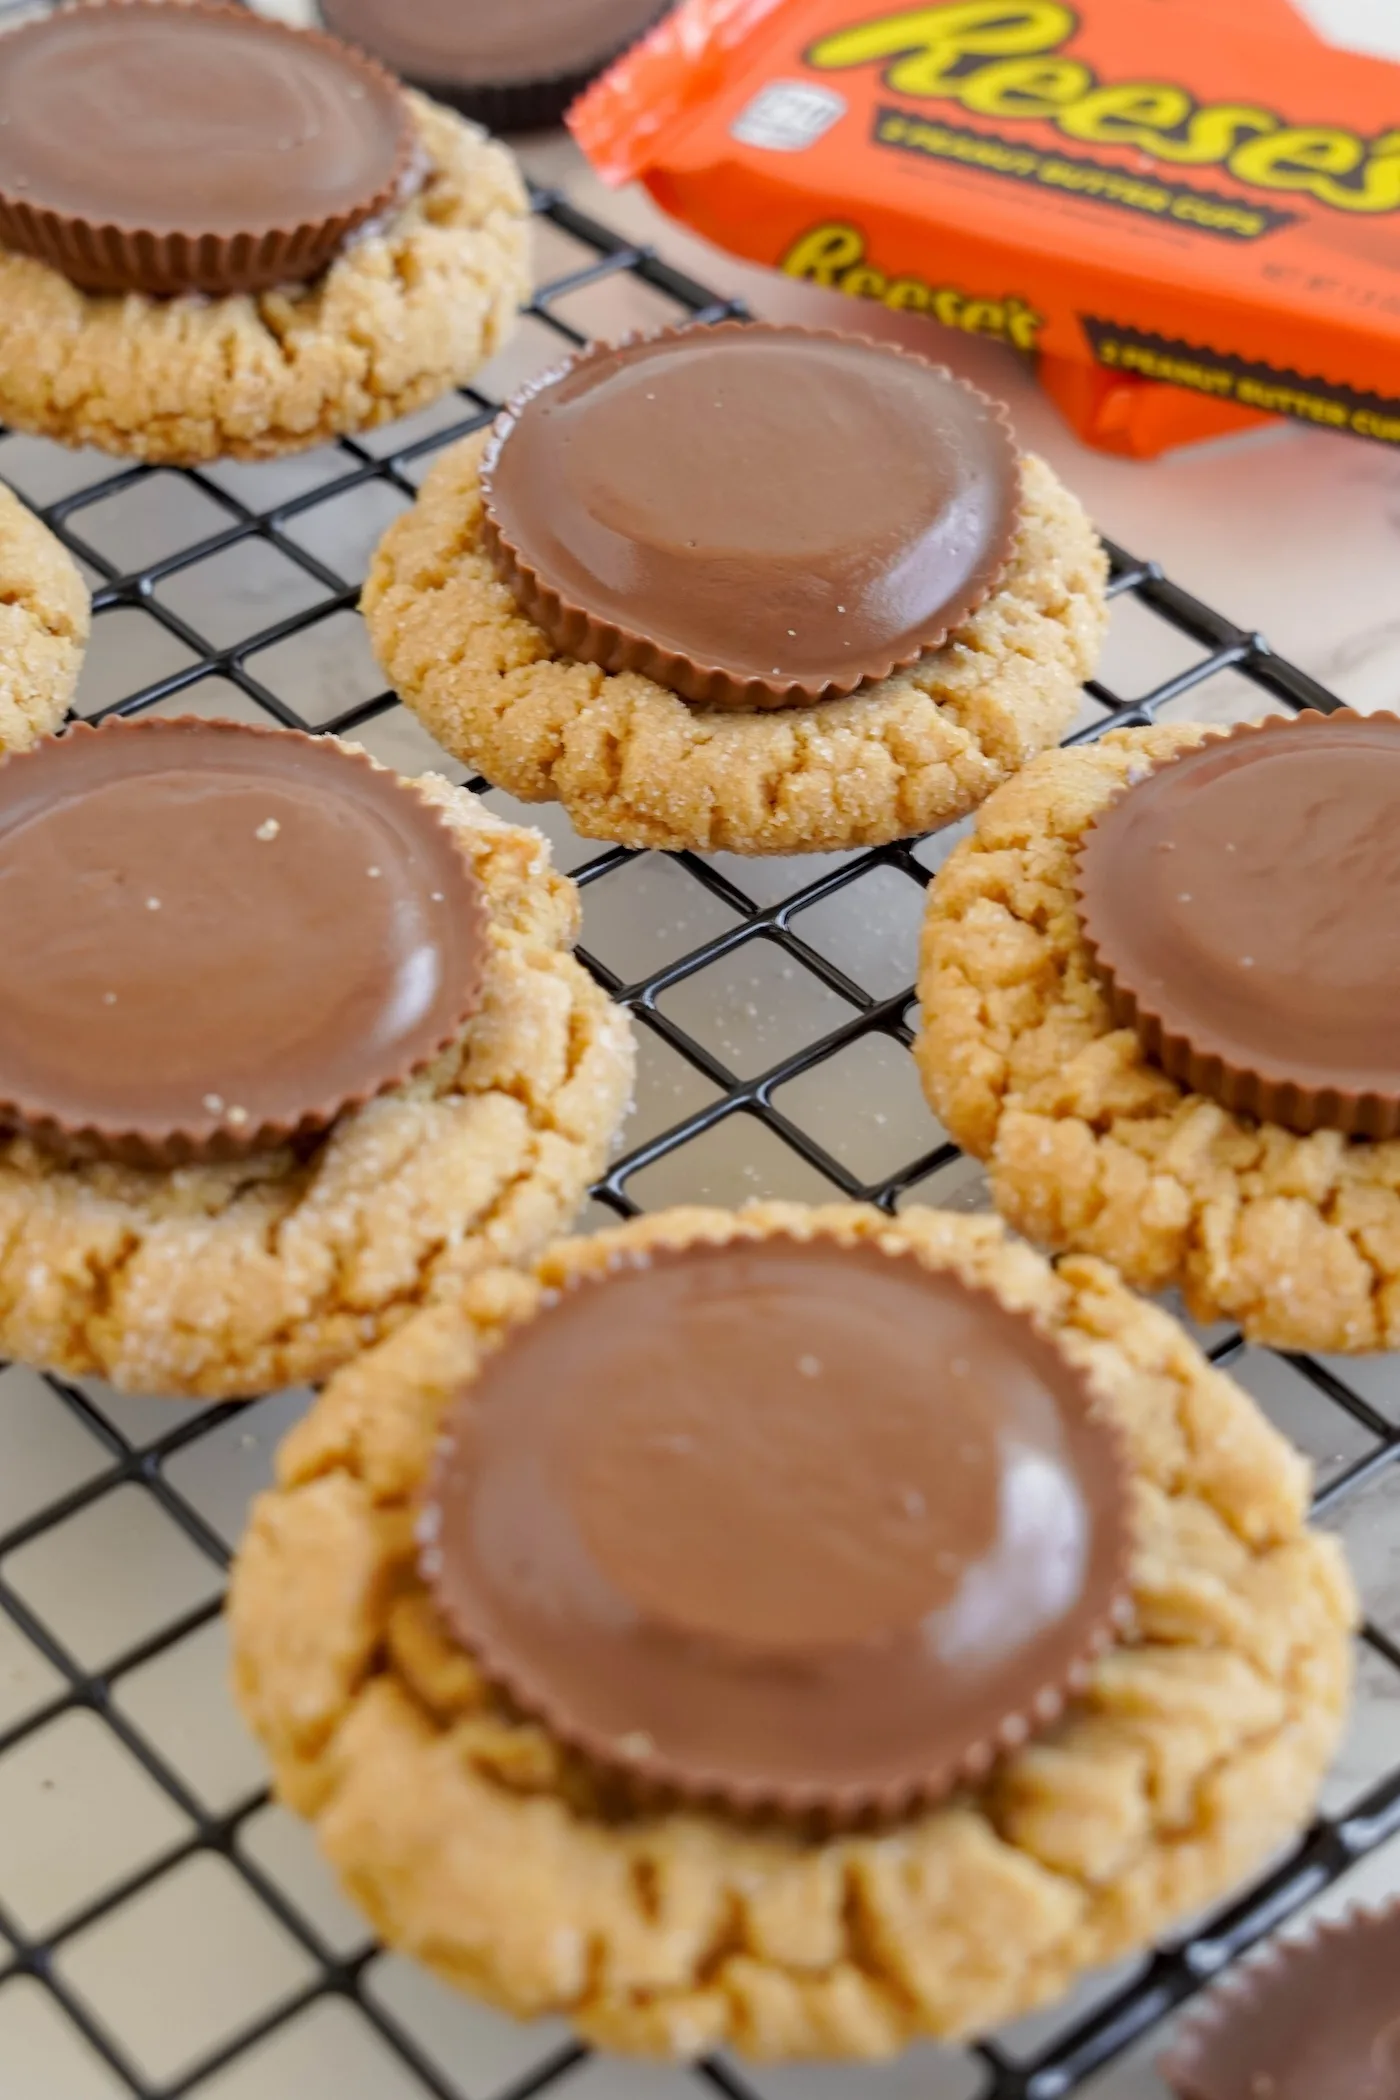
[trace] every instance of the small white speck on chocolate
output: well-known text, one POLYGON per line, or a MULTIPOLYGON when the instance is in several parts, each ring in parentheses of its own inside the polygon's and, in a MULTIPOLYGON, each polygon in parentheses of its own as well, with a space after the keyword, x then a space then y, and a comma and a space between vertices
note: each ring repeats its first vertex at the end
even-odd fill
POLYGON ((816 1378, 821 1374, 822 1366, 820 1359, 813 1355, 805 1354, 797 1359, 797 1369, 802 1376, 809 1378, 816 1378))
POLYGON ((379 866, 375 865, 371 865, 366 869, 367 875, 371 878, 379 878, 382 872, 379 866))
POLYGON ((154 897, 149 897, 145 900, 146 908, 150 911, 156 911, 161 909, 161 899, 154 897))
POLYGON ((117 1003, 117 993, 114 991, 108 991, 103 994, 103 1003, 110 1006, 117 1003))
POLYGON ((236 1127, 240 1127, 249 1121, 249 1112, 244 1106, 234 1104, 227 1109, 227 1121, 236 1127))
POLYGON ((617 1748, 620 1754, 628 1758, 643 1758, 651 1754, 654 1748, 653 1738, 643 1730, 631 1731, 617 1739, 617 1748))
POLYGON ((211 1114, 220 1115, 224 1108, 224 1102, 222 1097, 216 1093, 206 1093, 203 1099, 203 1107, 211 1114))
POLYGON ((257 827, 254 834, 257 839, 265 842, 276 838, 280 831, 280 823, 274 818, 270 817, 257 827))
POLYGON ((444 901, 444 893, 435 891, 430 893, 431 901, 438 902, 444 901))

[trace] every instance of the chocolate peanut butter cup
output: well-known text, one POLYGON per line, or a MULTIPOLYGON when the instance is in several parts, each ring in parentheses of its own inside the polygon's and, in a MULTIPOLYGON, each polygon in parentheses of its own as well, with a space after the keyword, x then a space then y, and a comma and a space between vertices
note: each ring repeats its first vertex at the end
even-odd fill
POLYGON ((568 1289, 510 1334, 451 1413, 422 1514, 423 1567, 447 1624, 515 1703, 596 1762, 652 1790, 842 1825, 907 1811, 986 1771, 997 1755, 1053 1720, 1119 1622, 1131 1544, 1123 1455, 1081 1375, 1029 1319, 910 1255, 823 1238, 773 1237, 659 1251, 568 1289))
POLYGON ((365 48, 420 89, 498 132, 539 128, 556 124, 580 90, 664 12, 666 0, 488 0, 321 0, 321 16, 330 29, 365 48))
POLYGON ((409 1077, 457 1037, 479 1001, 487 933, 484 904, 475 878, 447 827, 408 784, 332 740, 220 722, 151 719, 76 728, 0 765, 0 1125, 64 1150, 152 1166, 236 1156, 325 1130, 340 1114, 409 1077))
POLYGON ((417 177, 415 136, 409 107, 398 85, 374 61, 320 33, 296 31, 237 7, 158 0, 98 0, 65 8, 0 35, 0 244, 49 264, 86 292, 224 295, 310 280, 326 269, 354 229, 385 212, 408 193, 417 177))
POLYGON ((1400 716, 1343 711, 1249 725, 1208 741, 1160 765, 1114 800, 1087 832, 1079 854, 1078 889, 1082 932, 1119 1023, 1134 1027, 1147 1053, 1170 1077, 1235 1111, 1303 1133, 1325 1128, 1372 1140, 1400 1135, 1400 753, 1400 716))
POLYGON ((1400 1904, 1395 1902, 1380 1911, 1354 1910, 1344 1920, 1320 1924, 1301 1940, 1278 1943, 1216 1985, 1187 2017, 1175 2043, 1161 2063, 1162 2075, 1178 2100, 1400 2100, 1400 1904))
POLYGON ((639 671, 697 706, 751 710, 799 706, 855 692, 938 648, 999 583, 1009 560, 1019 516, 1020 475, 1013 434, 1001 406, 941 368, 886 344, 797 328, 732 323, 676 330, 588 351, 524 389, 498 418, 482 464, 485 545, 522 609, 563 652, 613 672, 639 671))

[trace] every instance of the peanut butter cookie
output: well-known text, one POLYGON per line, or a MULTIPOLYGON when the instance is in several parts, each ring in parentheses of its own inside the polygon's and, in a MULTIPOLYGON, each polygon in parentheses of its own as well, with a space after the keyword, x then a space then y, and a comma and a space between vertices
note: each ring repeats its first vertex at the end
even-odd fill
MULTIPOLYGON (((165 1039, 180 1026, 174 1015, 155 1037, 138 1013, 123 1036, 122 1016, 144 996, 161 957, 199 927, 198 869, 159 895, 114 899, 110 991, 87 990, 76 974, 32 1005, 37 1029, 57 1003, 61 1021, 84 1002, 115 1048, 94 1073, 73 1027, 29 1087, 69 1090, 0 1141, 0 1354, 77 1377, 95 1375, 137 1392, 220 1399, 321 1377, 482 1268, 521 1258, 568 1224, 605 1159, 630 1095, 634 1056, 629 1024, 569 953, 579 922, 575 888, 552 871, 543 839, 495 819, 471 794, 428 774, 410 788, 454 838, 475 877, 466 1023, 441 1008, 408 1054, 393 1047, 382 1085, 337 1084, 344 1112, 294 1124, 263 1117, 255 1040, 236 1089, 219 1078, 219 1043, 178 1056, 202 1075, 193 1093, 194 1121, 143 1137, 141 1044, 149 1044, 151 1069, 172 1067, 165 1039), (99 1101, 77 1114, 66 1100, 94 1081, 127 1117, 115 1141, 99 1101)), ((365 950, 401 917, 391 866, 353 869, 365 889, 365 941, 327 954, 336 981, 299 1022, 296 998, 257 1005, 281 1045, 264 1063, 304 1064, 316 1033, 315 1064, 344 1067, 364 1038, 365 950)), ((51 749, 69 757, 120 741, 233 742, 330 759, 321 741, 218 724, 178 723, 75 730, 51 749)), ((256 822, 264 804, 255 798, 230 805, 250 863, 290 849, 291 820, 256 822)), ((412 953, 384 981, 389 1010, 423 1011, 433 989, 412 953)), ((3 1056, 9 1086, 28 1020, 24 953, 5 964, 16 984, 3 1056)), ((356 909, 350 884, 307 915, 333 947, 328 917, 356 909)), ((250 955, 275 934, 265 908, 245 936, 250 955)), ((434 893, 423 912, 461 916, 451 897, 434 893)), ((248 981, 231 955, 231 1000, 248 981)), ((184 1032, 191 1042, 209 1023, 194 1014, 184 1032)), ((241 867, 236 894, 259 895, 241 867)))
POLYGON ((327 270, 308 283, 214 297, 119 295, 81 290, 46 262, 0 245, 0 419, 20 430, 153 462, 189 465, 221 457, 256 459, 292 452, 403 417, 467 381, 503 342, 528 291, 528 205, 511 153, 467 121, 419 96, 410 96, 413 122, 427 171, 420 189, 381 221, 353 232, 327 270))
POLYGON ((0 483, 0 753, 26 749, 37 737, 55 730, 62 721, 74 694, 89 632, 89 607, 86 589, 71 557, 44 525, 0 483))
POLYGON ((483 537, 482 434, 447 452, 428 477, 415 508, 391 525, 374 559, 362 602, 376 652, 390 681, 445 749, 525 801, 558 800, 580 833, 637 847, 777 854, 878 844, 955 820, 1065 731, 1078 705, 1080 681, 1093 669, 1106 627, 1106 558, 1084 510, 1041 460, 1022 459, 1020 515, 1001 581, 936 647, 860 690, 806 704, 698 706, 637 668, 611 672, 556 645, 500 579, 483 537))
MULTIPOLYGON (((1134 1298, 1102 1262, 1078 1256, 1054 1269, 990 1218, 772 1204, 739 1212, 679 1210, 552 1246, 529 1271, 482 1270, 339 1374, 280 1451, 277 1487, 255 1503, 230 1592, 237 1700, 271 1757, 279 1795, 313 1822, 322 1848, 387 1942, 518 2015, 563 2013, 600 2045, 679 2058, 727 2045, 762 2058, 887 2056, 918 2037, 971 2035, 1059 1995, 1079 1973, 1125 1954, 1234 1883, 1305 1819, 1347 1704, 1354 1595, 1336 1543, 1306 1529, 1307 1466, 1165 1314, 1134 1298), (971 1760, 959 1790, 852 1823, 851 1770, 872 1778, 889 1742, 850 1720, 876 1712, 897 1734, 919 1702, 849 1701, 799 1733, 750 1732, 738 1755, 791 1767, 765 1809, 737 1784, 730 1756, 761 1670, 731 1668, 733 1700, 654 1699, 675 1610, 691 1628, 680 1652, 721 1670, 729 1637, 783 1647, 805 1622, 809 1590, 765 1554, 764 1504, 781 1532, 806 1479, 822 1482, 826 1523, 789 1541, 802 1567, 831 1540, 839 1571, 846 1499, 876 1480, 822 1672, 871 1667, 858 1637, 867 1605, 909 1611, 909 1568, 941 1494, 932 1476, 889 1496, 880 1460, 831 1475, 822 1454, 851 1431, 851 1409, 829 1412, 832 1341, 857 1342, 867 1312, 898 1354, 909 1417, 875 1410, 896 1451, 930 1390, 916 1323, 879 1326, 862 1294, 894 1277, 1013 1342, 1022 1369, 997 1396, 1025 1423, 1045 1420, 1020 1378, 1080 1385, 1079 1427, 1117 1446, 1122 1588, 1063 1692, 997 1738, 1006 1755, 971 1760), (745 1327, 733 1277, 757 1261, 770 1309, 807 1262, 826 1309, 763 1405, 676 1414, 674 1390, 692 1379, 691 1331, 773 1346, 773 1321, 745 1327), (616 1345, 686 1374, 623 1379, 573 1416, 558 1381, 534 1377, 554 1321, 660 1289, 664 1324, 653 1333, 609 1317, 573 1360, 605 1381, 616 1345), (587 1652, 555 1642, 549 1599, 532 1578, 566 1549, 587 1652), (540 1483, 568 1481, 576 1523, 534 1529, 540 1483), (773 1497, 757 1492, 791 1436, 823 1423, 773 1497), (591 1608, 621 1586, 643 1606, 647 1660, 625 1654, 638 1615, 591 1608), (589 1733, 617 1695, 648 1719, 610 1738, 589 1733), (831 1814, 793 1816, 808 1753, 831 1814), (717 1483, 734 1502, 716 1559, 710 1499, 717 1483), (460 1494, 509 1488, 510 1523, 460 1494), (707 1290, 720 1292, 719 1327, 693 1324, 707 1290), (647 1532, 658 1484, 677 1520, 647 1532), (452 1630, 487 1608, 476 1650, 452 1630), (835 1291, 825 1270, 845 1262, 853 1292, 835 1291), (497 1410, 513 1362, 530 1375, 497 1410), (713 1580, 693 1580, 707 1536, 713 1580)), ((958 1679, 957 1644, 926 1640, 921 1661, 892 1632, 881 1652, 958 1679)), ((1064 1448, 1052 1432, 1032 1508, 1062 1507, 1064 1448)), ((981 1392, 988 1357, 946 1360, 937 1406, 960 1375, 981 1392)), ((984 1605, 1005 1577, 983 1562, 973 1585, 984 1605)), ((976 1407, 967 1429, 974 1471, 987 1454, 976 1407)), ((1075 1508, 1102 1519, 1104 1476, 1075 1508)))
POLYGON ((1350 1138, 1337 1129, 1294 1130, 1237 1113, 1168 1076, 1148 1055, 1132 1026, 1118 1026, 1080 930, 1075 856, 1089 827, 1126 785, 1218 732, 1195 725, 1114 732, 1095 745, 1046 755, 987 802, 972 837, 955 850, 930 889, 919 983, 924 1017, 916 1053, 928 1099, 955 1140, 987 1163, 995 1202, 1013 1225, 1044 1246, 1102 1254, 1145 1291, 1178 1286, 1198 1320, 1236 1320, 1253 1340, 1278 1347, 1355 1353, 1400 1344, 1400 1141, 1350 1138))

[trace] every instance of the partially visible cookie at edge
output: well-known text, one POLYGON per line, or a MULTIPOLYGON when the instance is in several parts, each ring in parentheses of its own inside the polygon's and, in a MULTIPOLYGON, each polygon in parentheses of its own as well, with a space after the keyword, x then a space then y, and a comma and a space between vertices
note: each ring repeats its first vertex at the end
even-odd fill
MULTIPOLYGON (((554 872, 542 837, 496 819, 473 795, 432 774, 404 784, 350 745, 352 781, 368 766, 387 797, 411 796, 457 848, 453 879, 473 881, 480 924, 466 1021, 418 1048, 407 1076, 355 1092, 342 1112, 266 1141, 231 1089, 193 1097, 199 1130, 171 1137, 168 1161, 82 1138, 60 1099, 53 1115, 75 1133, 73 1143, 55 1145, 42 1127, 0 1137, 0 1350, 7 1358, 143 1393, 223 1399, 321 1378, 482 1267, 522 1258, 569 1224, 606 1159, 630 1097, 635 1057, 629 1023, 570 953, 580 917, 575 886, 554 872)), ((169 939, 178 955, 183 899, 133 896, 137 964, 149 979, 169 939)), ((335 741, 189 721, 151 725, 205 743, 219 737, 331 756, 335 741)), ((385 942, 396 937, 394 869, 354 869, 385 942)), ((76 731, 11 762, 15 768, 84 748, 75 739, 146 738, 142 723, 76 731)), ((88 995, 95 1016, 116 1027, 127 1007, 118 962, 88 995)), ((286 815, 250 830, 250 854, 274 856, 287 844, 286 815)), ((391 1007, 422 1003, 411 957, 384 987, 391 1007)), ((53 1084, 84 1081, 80 1039, 69 1030, 74 1049, 53 1064, 53 1084)), ((118 1044, 131 1068, 125 1092, 140 1084, 140 1015, 118 1044)), ((287 1056, 303 1058, 294 1003, 276 1025, 287 1056)), ((358 950, 351 947, 335 968, 354 1011, 358 950)), ((132 1001, 178 996, 157 972, 149 987, 133 978, 132 1001)), ((23 1055, 22 1020, 7 1032, 6 1064, 23 1055)), ((223 1087, 213 1045, 203 1085, 223 1087)), ((329 905, 323 897, 306 917, 312 938, 329 905)), ((353 882, 333 910, 354 914, 353 882)), ((308 1010, 308 1029, 326 1030, 326 1014, 308 1010)), ((423 914, 449 910, 448 900, 424 899, 423 914)))
POLYGON ((918 980, 924 1021, 915 1052, 929 1102, 955 1140, 987 1163, 993 1198, 1006 1219, 1041 1245, 1103 1255, 1141 1290, 1179 1287, 1196 1319, 1237 1321, 1252 1340, 1283 1348, 1363 1353, 1400 1344, 1400 1140, 1350 1139, 1334 1128, 1302 1133, 1240 1114, 1172 1079, 1149 1058, 1132 1026, 1117 1026, 1080 928, 1075 859, 1087 830, 1115 797, 1153 767, 1221 732, 1200 724, 1113 732, 1095 744, 1047 755, 985 804, 972 837, 956 848, 930 888, 918 980))
POLYGON ((90 629, 89 597, 74 561, 46 527, 0 482, 0 753, 27 749, 37 737, 56 730, 66 714, 76 688, 90 629))
POLYGON ((195 464, 223 457, 256 460, 295 452, 403 417, 465 383, 505 341, 529 287, 528 199, 510 151, 451 111, 411 93, 407 99, 423 178, 410 195, 349 236, 328 266, 307 282, 217 296, 158 297, 82 290, 47 261, 0 244, 0 419, 18 430, 155 463, 195 464))
MULTIPOLYGON (((766 1203, 741 1212, 674 1211, 551 1247, 528 1272, 486 1271, 340 1374, 280 1451, 275 1489, 256 1501, 235 1567, 230 1606, 237 1701, 271 1757, 280 1798, 307 1817, 346 1887, 388 1943, 461 1988, 525 2017, 561 2012, 598 2045, 682 2059, 725 2045, 759 2058, 882 2058, 920 2038, 971 2035, 1061 1995, 1080 1973, 1124 1955, 1236 1882, 1304 1821, 1338 1737, 1347 1696, 1355 1600, 1336 1542, 1306 1529, 1307 1465, 1165 1314, 1133 1298, 1103 1263, 1076 1257, 1054 1270, 992 1219, 766 1203), (1085 1376, 1124 1448, 1132 1482, 1131 1616, 1055 1724, 952 1797, 868 1829, 815 1827, 641 1796, 624 1806, 593 1762, 499 1695, 445 1622, 425 1577, 443 1534, 424 1525, 426 1484, 444 1428, 502 1343, 547 1319, 561 1292, 607 1289, 679 1250, 807 1240, 913 1261, 995 1298, 1085 1376)), ((622 1738, 615 1754, 650 1757, 652 1745, 622 1738)))

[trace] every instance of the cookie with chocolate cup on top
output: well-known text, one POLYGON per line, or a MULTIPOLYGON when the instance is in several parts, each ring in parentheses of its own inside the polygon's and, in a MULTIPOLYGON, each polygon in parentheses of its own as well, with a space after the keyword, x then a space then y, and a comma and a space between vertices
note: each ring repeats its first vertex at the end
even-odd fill
POLYGON ((1393 1020, 1400 989, 1400 718, 1341 710, 1219 731, 1189 725, 1114 732, 1095 745, 1046 756, 990 800, 930 888, 919 984, 924 1022, 916 1052, 929 1100, 956 1141, 988 1163, 994 1201, 1010 1222, 1043 1245, 1105 1255, 1140 1289, 1180 1288, 1197 1319, 1237 1321, 1251 1339, 1279 1347, 1355 1352, 1400 1346, 1400 1043, 1393 1020))
POLYGON ((527 201, 513 158, 458 115, 404 89, 374 60, 322 33, 294 30, 239 7, 178 0, 84 0, 0 34, 0 421, 62 442, 170 464, 281 455, 403 416, 467 381, 505 338, 528 288, 527 201))
POLYGON ((0 948, 0 1355, 147 1393, 222 1399, 323 1376, 479 1267, 522 1257, 567 1225, 603 1163, 631 1090, 630 1026, 568 953, 578 925, 574 887, 551 873, 543 840, 497 820, 471 795, 431 775, 409 783, 338 740, 226 723, 150 718, 76 727, 0 764, 0 892, 7 934, 0 948))
POLYGON ((0 754, 26 749, 38 737, 59 727, 73 699, 91 626, 88 593, 75 563, 53 534, 0 482, 0 754))
POLYGON ((1187 2015, 1159 2069, 1177 2100, 1393 2100, 1400 2091, 1400 1900, 1378 1910, 1354 1908, 1339 1920, 1317 1923, 1299 1937, 1275 1943, 1229 1973, 1187 2015))
POLYGON ((763 1203, 738 1213, 678 1209, 554 1245, 527 1270, 485 1271, 337 1375, 279 1452, 276 1487, 255 1502, 234 1570, 230 1606, 236 1697, 271 1758, 278 1794, 313 1822, 323 1850, 387 1943, 516 2014, 566 2013, 588 2040, 681 2058, 726 2044, 760 2057, 883 2057, 919 2038, 971 2035, 1060 1994, 1080 1972, 1123 1955, 1245 1874, 1305 1820, 1343 1720, 1355 1604, 1338 1544, 1306 1529, 1307 1465, 1175 1324, 1091 1258, 1051 1266, 990 1218, 763 1203))
POLYGON ((732 323, 676 330, 587 351, 522 391, 487 433, 448 451, 378 548, 362 603, 387 677, 446 749, 525 801, 558 800, 581 833, 638 847, 783 853, 878 844, 958 818, 1066 729, 1105 632, 1105 555, 1082 508, 1041 461, 1019 456, 1003 409, 943 369, 887 344, 790 327, 732 323))
POLYGON ((497 131, 525 131, 557 125, 579 92, 664 12, 668 0, 512 0, 504 7, 492 7, 475 0, 411 0, 320 0, 320 13, 328 28, 368 50, 417 88, 497 131))

